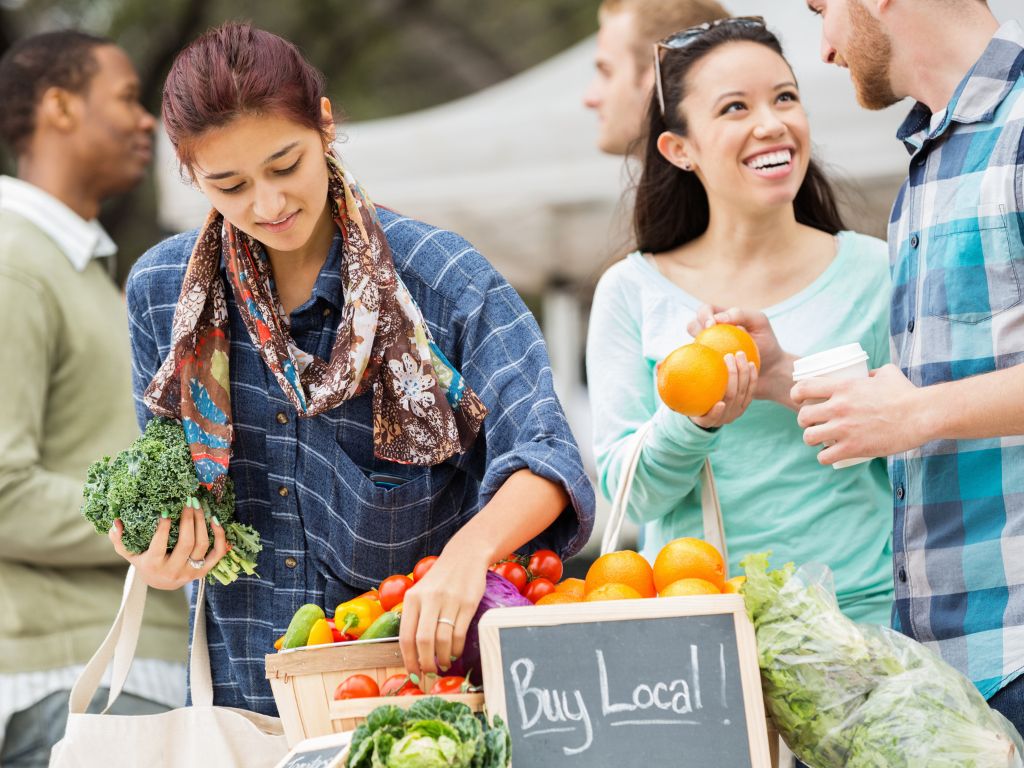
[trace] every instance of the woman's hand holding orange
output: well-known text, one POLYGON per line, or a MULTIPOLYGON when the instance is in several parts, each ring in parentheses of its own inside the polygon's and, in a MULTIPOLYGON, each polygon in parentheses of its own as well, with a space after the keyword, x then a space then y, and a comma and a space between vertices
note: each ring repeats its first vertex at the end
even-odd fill
POLYGON ((717 403, 704 416, 690 417, 693 422, 704 429, 716 428, 735 421, 743 414, 753 399, 758 380, 758 371, 754 363, 749 361, 743 351, 734 355, 729 353, 723 357, 728 371, 728 383, 722 400, 717 403))
POLYGON ((793 361, 798 358, 782 349, 766 315, 762 311, 746 310, 735 307, 727 309, 710 305, 704 305, 699 308, 696 318, 687 325, 688 332, 695 337, 703 330, 718 323, 727 323, 744 328, 754 340, 761 358, 761 365, 753 394, 753 398, 776 402, 796 411, 796 407, 791 398, 793 361))

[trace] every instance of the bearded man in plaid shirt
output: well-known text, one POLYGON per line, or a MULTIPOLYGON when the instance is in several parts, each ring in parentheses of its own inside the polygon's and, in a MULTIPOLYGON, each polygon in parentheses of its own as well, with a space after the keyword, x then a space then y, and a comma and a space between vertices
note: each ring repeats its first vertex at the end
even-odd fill
POLYGON ((909 152, 909 175, 896 200, 889 227, 892 280, 891 339, 894 362, 859 382, 804 381, 792 391, 807 444, 832 443, 819 454, 823 465, 856 456, 890 456, 894 509, 895 626, 935 650, 974 682, 991 704, 1024 731, 1024 463, 1024 30, 1017 20, 1000 25, 984 0, 808 0, 809 9, 823 17, 822 55, 826 62, 848 68, 862 106, 878 110, 908 96, 918 101, 897 133, 909 152))

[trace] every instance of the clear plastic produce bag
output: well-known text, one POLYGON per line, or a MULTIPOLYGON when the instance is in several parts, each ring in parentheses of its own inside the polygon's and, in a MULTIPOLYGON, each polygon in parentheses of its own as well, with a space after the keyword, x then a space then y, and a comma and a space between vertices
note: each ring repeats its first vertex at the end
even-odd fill
POLYGON ((770 572, 766 553, 744 559, 747 581, 742 589, 747 611, 754 623, 766 705, 786 743, 802 761, 815 768, 1024 768, 1021 737, 1011 723, 990 707, 971 682, 923 645, 889 628, 854 623, 839 611, 829 569, 810 564, 795 570, 792 564, 770 572))

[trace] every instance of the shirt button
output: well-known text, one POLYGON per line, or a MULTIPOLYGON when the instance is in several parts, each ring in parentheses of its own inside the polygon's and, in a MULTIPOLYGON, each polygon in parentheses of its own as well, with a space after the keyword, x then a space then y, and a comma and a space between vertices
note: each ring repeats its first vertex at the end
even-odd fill
POLYGON ((905 583, 907 580, 907 576, 905 568, 900 567, 898 571, 898 577, 901 582, 905 583))
POLYGON ((330 316, 332 312, 331 308, 329 307, 323 309, 322 314, 325 318, 330 316))
POLYGON ((914 319, 910 319, 908 322, 907 327, 907 332, 911 333, 913 332, 915 327, 915 323, 914 319))
POLYGON ((285 558, 284 563, 286 567, 290 569, 294 569, 297 565, 297 560, 293 557, 290 556, 285 558))
POLYGON ((915 249, 919 247, 919 236, 915 233, 910 236, 910 246, 915 249))
POLYGON ((286 413, 282 412, 278 412, 276 415, 276 419, 278 423, 283 425, 288 423, 288 417, 286 413))
POLYGON ((896 495, 897 499, 902 500, 905 494, 904 487, 901 485, 896 488, 896 495))
POLYGON ((278 492, 281 497, 287 497, 289 493, 289 489, 285 486, 279 486, 278 492))

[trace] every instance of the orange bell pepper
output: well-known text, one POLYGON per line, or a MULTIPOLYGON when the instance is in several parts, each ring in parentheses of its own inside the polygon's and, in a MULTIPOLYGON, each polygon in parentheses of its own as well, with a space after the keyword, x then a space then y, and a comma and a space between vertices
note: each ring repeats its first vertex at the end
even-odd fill
POLYGON ((383 614, 383 609, 378 601, 360 596, 337 606, 334 617, 338 631, 356 638, 360 637, 367 628, 383 614))

